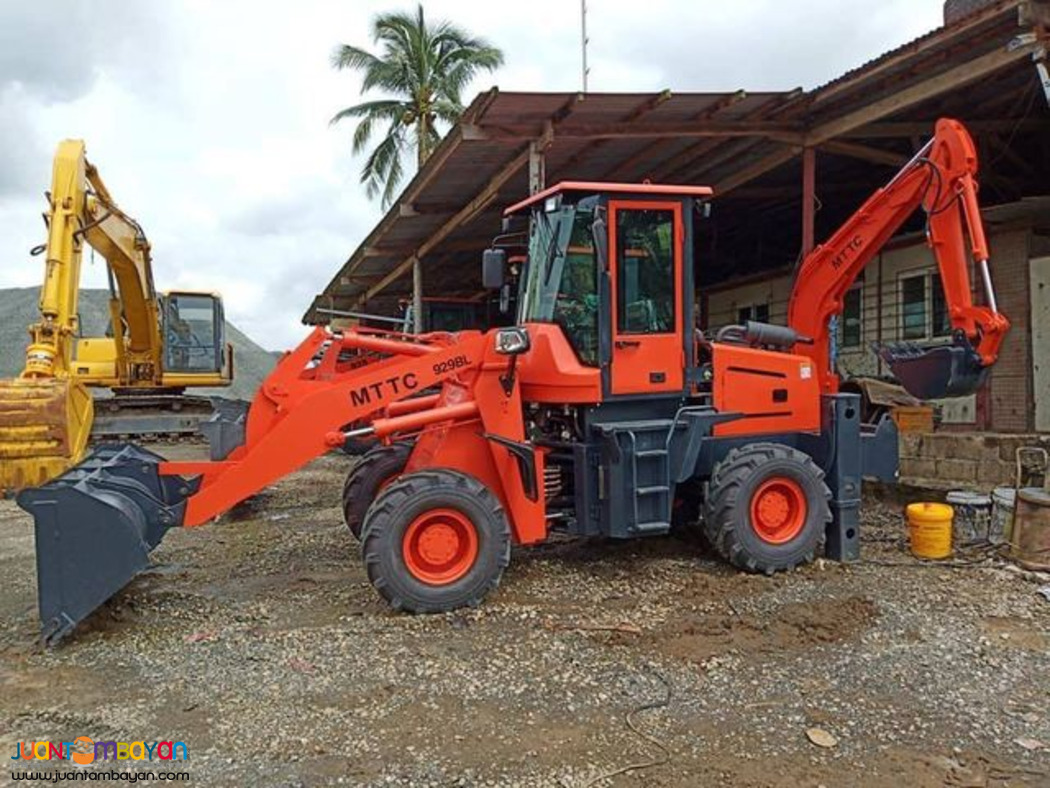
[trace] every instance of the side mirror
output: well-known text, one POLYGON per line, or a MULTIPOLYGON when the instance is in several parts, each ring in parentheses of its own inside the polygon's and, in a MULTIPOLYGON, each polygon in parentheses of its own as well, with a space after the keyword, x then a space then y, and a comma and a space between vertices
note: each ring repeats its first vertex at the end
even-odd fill
POLYGON ((499 290, 504 286, 506 279, 506 250, 497 248, 490 248, 483 251, 482 270, 482 285, 485 290, 499 290))

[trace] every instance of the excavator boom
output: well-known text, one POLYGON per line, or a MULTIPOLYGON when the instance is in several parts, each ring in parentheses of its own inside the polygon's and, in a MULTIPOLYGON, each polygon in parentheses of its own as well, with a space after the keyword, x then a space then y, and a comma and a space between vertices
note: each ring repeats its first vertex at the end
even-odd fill
POLYGON ((103 428, 109 423, 122 433, 136 432, 128 426, 144 424, 143 432, 177 433, 191 431, 212 412, 210 399, 178 397, 185 386, 228 386, 232 375, 232 355, 224 339, 221 300, 213 294, 176 293, 159 296, 154 286, 150 245, 140 224, 118 207, 94 166, 87 159, 83 140, 65 140, 59 144, 54 159, 47 220, 47 241, 33 252, 45 256, 44 277, 38 302, 39 318, 30 328, 24 367, 18 378, 0 380, 0 492, 14 491, 44 483, 83 459, 90 436, 113 431, 103 428), (112 335, 82 338, 79 320, 79 294, 82 254, 86 243, 104 258, 110 286, 109 317, 112 335), (109 398, 97 412, 89 386, 134 394, 109 398))
POLYGON ((19 377, 0 381, 0 490, 15 490, 43 483, 79 460, 84 454, 93 419, 93 400, 85 385, 72 378, 73 346, 78 330, 78 289, 82 251, 81 232, 89 186, 82 142, 63 141, 55 154, 49 201, 47 244, 39 250, 46 255, 44 281, 39 295, 39 321, 29 327, 30 342, 27 348, 24 368, 19 377))
POLYGON ((953 333, 952 343, 932 346, 897 344, 880 347, 878 353, 908 392, 921 399, 961 396, 974 392, 995 360, 1010 323, 998 310, 989 270, 989 251, 977 201, 977 157, 972 138, 960 122, 947 119, 938 121, 934 138, 884 187, 873 194, 826 243, 814 249, 802 262, 789 301, 788 325, 813 343, 798 346, 797 350, 814 358, 824 392, 836 392, 839 380, 834 365, 833 339, 829 326, 832 317, 842 312, 844 298, 861 271, 920 206, 927 215, 927 240, 939 267, 953 333), (982 276, 984 305, 974 305, 970 271, 971 262, 982 276))

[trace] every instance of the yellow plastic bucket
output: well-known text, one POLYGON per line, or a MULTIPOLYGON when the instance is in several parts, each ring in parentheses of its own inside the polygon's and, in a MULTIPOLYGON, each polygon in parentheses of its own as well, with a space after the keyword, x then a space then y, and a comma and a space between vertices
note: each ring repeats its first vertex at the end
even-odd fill
POLYGON ((952 553, 952 524, 954 513, 952 506, 936 503, 916 503, 907 506, 906 513, 909 528, 910 546, 912 554, 918 558, 938 560, 950 557, 952 553))

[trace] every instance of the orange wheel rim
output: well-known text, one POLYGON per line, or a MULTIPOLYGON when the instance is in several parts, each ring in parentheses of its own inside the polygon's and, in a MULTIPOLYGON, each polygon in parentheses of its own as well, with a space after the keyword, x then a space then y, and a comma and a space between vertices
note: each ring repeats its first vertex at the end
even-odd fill
POLYGON ((750 510, 752 526, 759 538, 770 544, 780 545, 791 541, 802 531, 807 515, 807 506, 805 494, 799 484, 792 480, 784 477, 773 477, 762 483, 752 496, 750 510))
POLYGON ((474 564, 478 553, 478 539, 476 530, 469 517, 456 510, 443 508, 428 511, 415 518, 408 527, 403 538, 403 556, 409 572, 417 579, 430 585, 445 585, 455 582, 467 574, 474 564))

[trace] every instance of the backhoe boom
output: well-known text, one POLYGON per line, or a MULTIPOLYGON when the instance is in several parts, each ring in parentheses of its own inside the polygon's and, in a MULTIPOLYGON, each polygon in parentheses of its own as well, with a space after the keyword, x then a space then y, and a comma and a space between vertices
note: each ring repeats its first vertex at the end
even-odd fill
POLYGON ((908 388, 919 397, 956 396, 973 389, 994 362, 1010 324, 998 310, 988 267, 989 251, 977 201, 977 156, 971 136, 958 121, 944 119, 938 122, 934 138, 884 187, 873 194, 824 245, 818 246, 802 261, 789 301, 788 323, 801 336, 812 340, 812 344, 800 344, 796 351, 813 357, 824 392, 837 392, 839 378, 833 366, 831 318, 842 312, 844 297, 866 265, 920 206, 927 214, 927 238, 939 268, 956 345, 925 350, 910 346, 885 348, 879 353, 908 388), (977 266, 983 281, 985 305, 974 305, 970 273, 971 259, 977 266))

